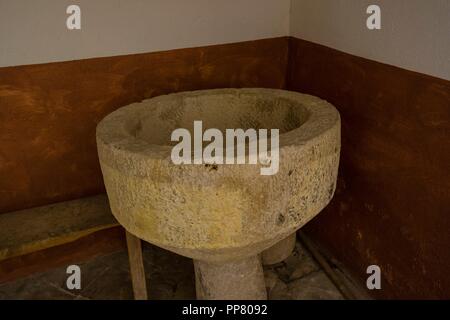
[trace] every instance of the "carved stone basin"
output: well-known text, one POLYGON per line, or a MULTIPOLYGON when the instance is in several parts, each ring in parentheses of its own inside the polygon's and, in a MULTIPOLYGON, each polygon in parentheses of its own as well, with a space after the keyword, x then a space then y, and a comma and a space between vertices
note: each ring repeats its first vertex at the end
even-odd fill
POLYGON ((100 162, 106 188, 113 214, 129 232, 146 241, 185 256, 193 258, 196 272, 198 297, 210 299, 264 299, 266 295, 260 259, 260 253, 291 235, 316 215, 328 204, 334 193, 340 153, 340 119, 338 111, 329 103, 313 96, 273 89, 217 89, 164 95, 120 108, 103 119, 97 127, 97 143, 100 162), (261 170, 267 163, 247 164, 174 164, 170 154, 177 143, 170 140, 174 129, 185 128, 192 131, 194 121, 202 120, 203 129, 216 128, 222 132, 229 128, 279 129, 279 169, 274 175, 262 175, 261 170))

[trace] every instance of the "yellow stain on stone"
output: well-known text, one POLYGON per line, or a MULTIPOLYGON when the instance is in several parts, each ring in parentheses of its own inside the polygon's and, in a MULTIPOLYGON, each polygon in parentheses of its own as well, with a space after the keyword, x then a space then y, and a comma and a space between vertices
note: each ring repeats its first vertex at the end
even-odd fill
POLYGON ((108 193, 111 200, 111 210, 119 222, 146 241, 190 248, 201 248, 210 249, 235 246, 238 240, 242 243, 243 232, 242 213, 248 211, 248 205, 242 202, 242 191, 234 189, 227 185, 211 188, 206 187, 194 190, 194 184, 175 184, 167 182, 157 182, 145 177, 141 177, 126 175, 104 164, 102 168, 106 186, 116 185, 118 187, 108 187, 108 193), (172 202, 160 201, 167 198, 173 193, 172 202))

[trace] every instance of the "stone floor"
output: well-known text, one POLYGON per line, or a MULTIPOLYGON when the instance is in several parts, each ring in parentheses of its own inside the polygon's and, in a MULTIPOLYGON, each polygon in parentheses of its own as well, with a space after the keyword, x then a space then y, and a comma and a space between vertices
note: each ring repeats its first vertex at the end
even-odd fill
MULTIPOLYGON (((47 272, 0 285, 0 299, 133 299, 127 252, 118 252, 109 255, 96 258, 88 262, 80 264, 81 272, 81 290, 69 290, 66 286, 66 268, 55 269, 47 272)), ((295 251, 283 262, 264 269, 269 299, 344 299, 341 294, 311 256, 298 242, 295 251)), ((150 299, 195 299, 194 274, 192 261, 188 259, 156 247, 145 244, 144 249, 144 260, 147 279, 147 286, 150 299)))

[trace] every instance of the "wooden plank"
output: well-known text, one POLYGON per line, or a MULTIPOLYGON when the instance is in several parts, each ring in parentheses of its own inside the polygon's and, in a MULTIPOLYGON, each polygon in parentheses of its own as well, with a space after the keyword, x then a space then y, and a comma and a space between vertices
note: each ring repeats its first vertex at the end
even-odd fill
POLYGON ((128 251, 131 277, 132 281, 134 296, 136 300, 147 300, 146 280, 142 253, 141 240, 135 236, 128 232, 126 232, 126 235, 128 251))
POLYGON ((102 194, 97 196, 68 201, 45 206, 2 214, 0 216, 0 261, 37 251, 71 242, 98 231, 110 228, 119 225, 111 213, 106 195, 102 194))

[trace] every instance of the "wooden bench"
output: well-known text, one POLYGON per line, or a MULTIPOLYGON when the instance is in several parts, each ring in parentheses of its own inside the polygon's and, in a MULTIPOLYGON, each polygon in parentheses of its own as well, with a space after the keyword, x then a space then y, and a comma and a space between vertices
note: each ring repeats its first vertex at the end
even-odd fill
MULTIPOLYGON (((91 236, 101 231, 120 227, 118 223, 112 215, 106 194, 95 196, 12 212, 0 214, 0 273, 6 269, 13 273, 17 267, 22 267, 28 270, 36 271, 36 267, 22 266, 25 262, 36 261, 32 258, 20 259, 24 256, 28 257, 39 252, 45 252, 72 243, 72 252, 81 238, 88 242, 98 241, 98 237, 91 236), (7 267, 1 266, 7 264, 7 267)), ((126 232, 127 243, 134 294, 136 299, 147 299, 147 295, 141 247, 141 240, 126 232)), ((0 281, 13 279, 10 274, 0 276, 0 281)), ((37 254, 40 260, 47 255, 37 254)), ((83 243, 84 249, 91 243, 83 243)), ((58 250, 58 256, 65 253, 58 250)), ((59 257, 55 260, 67 261, 59 257)), ((18 274, 23 275, 23 272, 14 272, 18 274)))
POLYGON ((97 231, 110 228, 119 225, 111 213, 106 195, 99 195, 97 196, 62 202, 40 207, 0 214, 0 261, 14 257, 45 249, 74 241, 97 231))

